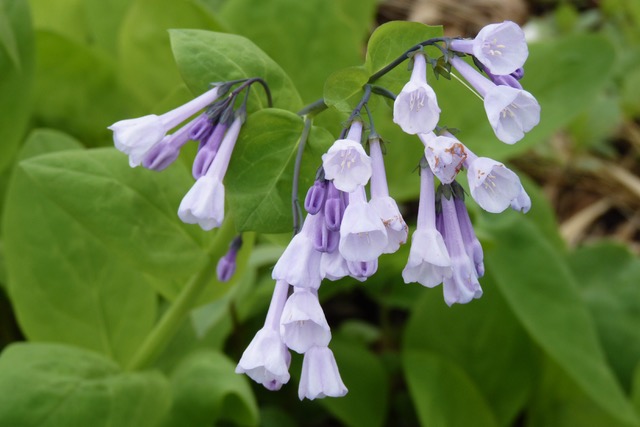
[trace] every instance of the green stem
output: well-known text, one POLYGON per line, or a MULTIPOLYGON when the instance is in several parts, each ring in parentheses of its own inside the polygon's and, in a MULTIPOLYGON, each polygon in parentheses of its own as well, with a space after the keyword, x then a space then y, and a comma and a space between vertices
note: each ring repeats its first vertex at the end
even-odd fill
MULTIPOLYGON (((173 338, 196 303, 202 292, 212 281, 216 273, 215 261, 209 253, 207 262, 201 271, 188 282, 152 330, 126 367, 130 371, 142 370, 149 367, 166 347, 173 338)), ((214 240, 220 244, 227 240, 227 234, 233 233, 233 225, 231 221, 225 221, 214 240)), ((218 244, 212 246, 216 248, 218 244)))
POLYGON ((300 110, 297 114, 300 116, 310 116, 312 117, 327 109, 329 107, 325 103, 323 98, 317 100, 312 103, 307 105, 300 110))
POLYGON ((303 215, 299 203, 298 196, 299 178, 303 154, 310 132, 313 121, 310 117, 306 116, 305 118, 303 131, 300 140, 296 156, 294 167, 292 190, 292 203, 293 225, 293 235, 295 236, 300 230, 303 215))

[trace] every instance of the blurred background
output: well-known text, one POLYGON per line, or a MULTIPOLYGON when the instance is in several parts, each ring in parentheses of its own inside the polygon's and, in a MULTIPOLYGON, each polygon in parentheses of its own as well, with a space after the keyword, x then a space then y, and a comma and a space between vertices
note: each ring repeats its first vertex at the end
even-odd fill
MULTIPOLYGON (((0 300, 0 426, 100 426, 155 426, 449 426, 640 426, 640 3, 636 0, 384 0, 0 0, 0 300), (534 203, 530 213, 485 214, 471 202, 467 203, 485 250, 487 275, 480 280, 486 295, 465 306, 446 307, 440 290, 401 282, 409 247, 381 259, 378 273, 364 284, 347 279, 324 285, 319 294, 334 336, 331 345, 349 393, 345 398, 299 402, 296 390, 302 358, 293 357, 291 383, 272 393, 232 372, 237 361, 264 319, 273 286, 270 271, 290 236, 247 233, 238 271, 230 283, 211 282, 159 356, 142 369, 128 369, 142 344, 193 273, 208 267, 208 250, 221 257, 234 233, 231 228, 210 234, 179 223, 174 211, 192 182, 186 169, 196 150, 191 148, 164 174, 128 168, 125 156, 115 152, 107 126, 121 119, 163 112, 193 97, 173 56, 168 30, 181 27, 242 34, 275 60, 292 80, 305 104, 319 99, 332 72, 364 63, 367 40, 378 26, 395 19, 444 26, 445 35, 472 37, 486 24, 510 19, 523 26, 531 47, 522 85, 541 102, 543 122, 520 143, 508 147, 495 139, 479 102, 455 81, 433 80, 446 125, 462 130, 458 137, 477 153, 502 161, 519 174, 534 203)), ((381 101, 375 108, 376 128, 387 142, 387 163, 391 195, 397 199, 412 230, 417 210, 419 143, 404 135, 391 123, 389 106, 381 101)), ((330 109, 315 121, 336 136, 346 115, 330 109)))

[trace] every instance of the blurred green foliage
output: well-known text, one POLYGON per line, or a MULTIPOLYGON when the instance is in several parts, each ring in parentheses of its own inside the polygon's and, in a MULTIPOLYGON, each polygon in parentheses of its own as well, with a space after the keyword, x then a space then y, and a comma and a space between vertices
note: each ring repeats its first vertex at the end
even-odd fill
MULTIPOLYGON (((551 207, 534 184, 522 179, 534 203, 529 214, 484 215, 470 204, 485 251, 487 268, 482 299, 464 306, 446 307, 439 291, 401 283, 408 247, 381 259, 378 273, 364 284, 347 280, 326 284, 319 292, 335 335, 331 345, 349 393, 345 398, 298 402, 296 386, 301 360, 294 356, 291 383, 273 394, 232 372, 242 351, 262 323, 273 286, 271 270, 289 236, 246 234, 235 279, 225 285, 212 279, 194 302, 181 298, 188 282, 225 253, 236 229, 270 233, 289 231, 291 171, 303 124, 296 110, 322 96, 332 108, 317 117, 304 155, 301 197, 320 162, 320 157, 359 98, 365 79, 415 42, 441 34, 441 28, 401 22, 387 24, 374 31, 375 0, 116 0, 0 0, 0 190, 2 214, 0 237, 0 284, 21 331, 1 315, 1 342, 13 342, 0 353, 0 426, 72 426, 201 427, 214 425, 477 426, 640 426, 640 261, 622 245, 607 242, 569 251, 560 237, 551 207), (252 93, 251 113, 231 163, 227 180, 231 222, 209 234, 177 220, 177 205, 193 181, 181 161, 162 173, 129 168, 126 157, 112 149, 107 126, 118 120, 171 109, 212 82, 256 75, 267 79, 278 109, 257 111, 265 99, 259 91, 252 93), (130 362, 142 353, 172 307, 183 303, 188 315, 158 348, 159 357, 132 372, 130 362)), ((438 93, 445 124, 460 129, 459 138, 479 154, 507 161, 532 149, 545 151, 548 138, 562 128, 572 136, 576 150, 611 153, 609 138, 619 122, 640 117, 640 7, 636 0, 605 0, 598 9, 582 12, 567 2, 534 23, 541 39, 532 45, 523 84, 542 104, 542 124, 515 147, 498 143, 487 123, 479 101, 455 81, 429 79, 438 93)), ((418 140, 403 134, 390 120, 390 105, 385 100, 375 104, 376 129, 388 143, 386 161, 391 195, 403 202, 409 223, 418 193, 417 165, 422 149, 418 140)), ((397 91, 409 75, 402 65, 378 83, 397 91)), ((187 162, 194 149, 181 154, 187 162)))

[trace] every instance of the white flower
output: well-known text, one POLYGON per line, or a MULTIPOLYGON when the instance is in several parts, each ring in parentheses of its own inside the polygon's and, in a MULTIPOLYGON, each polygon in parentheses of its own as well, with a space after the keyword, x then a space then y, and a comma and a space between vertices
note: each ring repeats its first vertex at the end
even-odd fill
POLYGON ((348 391, 341 379, 334 356, 329 347, 313 347, 305 353, 303 361, 302 371, 298 393, 300 400, 306 398, 312 400, 317 398, 332 397, 343 397, 348 391))
POLYGON ((447 135, 437 136, 432 131, 431 133, 418 135, 425 146, 425 156, 433 173, 444 184, 451 183, 455 178, 462 167, 467 155, 464 145, 455 138, 447 135))
POLYGON ((117 149, 125 154, 129 155, 129 162, 131 167, 135 167, 141 164, 147 153, 157 144, 162 141, 167 131, 160 117, 156 115, 148 115, 139 118, 123 120, 116 122, 107 128, 113 131, 114 144, 117 149))
POLYGON ((469 166, 467 175, 471 194, 474 200, 485 210, 492 213, 500 213, 510 206, 512 201, 518 197, 521 187, 520 181, 516 174, 501 163, 491 159, 483 157, 479 157, 471 161, 469 166))
POLYGON ((393 121, 399 125, 403 131, 409 134, 426 133, 431 132, 436 126, 439 120, 440 110, 434 90, 427 84, 426 75, 426 60, 423 54, 414 54, 414 65, 411 77, 409 81, 398 95, 394 103, 393 121))
POLYGON ((452 274, 451 261, 443 239, 440 233, 434 228, 424 228, 415 230, 412 236, 412 240, 408 262, 402 273, 405 283, 417 282, 426 287, 434 287, 442 283, 445 278, 451 277, 452 274))
POLYGON ((529 131, 539 123, 540 119, 540 106, 535 98, 528 92, 524 90, 502 85, 498 85, 489 90, 484 98, 484 104, 488 119, 498 139, 508 144, 513 144, 523 138, 525 133, 529 131))
POLYGON ((366 185, 371 176, 371 160, 360 143, 349 139, 341 139, 336 141, 322 157, 325 178, 333 181, 334 186, 339 190, 347 192, 352 192, 359 186, 366 185))
POLYGON ((280 330, 283 341, 290 349, 302 354, 314 346, 327 346, 331 339, 331 332, 323 311, 318 300, 317 294, 307 289, 296 288, 293 294, 290 295, 284 307, 280 323, 280 330))
POLYGON ((408 235, 408 228, 398 208, 397 204, 393 198, 387 196, 385 197, 376 197, 372 198, 369 204, 378 215, 384 224, 387 234, 387 246, 384 248, 383 253, 393 253, 397 251, 402 244, 406 243, 408 235))
POLYGON ((340 237, 339 250, 343 257, 348 261, 358 261, 362 262, 371 261, 379 257, 387 246, 388 241, 386 229, 383 222, 375 211, 367 202, 365 196, 363 187, 359 187, 356 191, 350 193, 349 204, 346 209, 342 221, 340 229, 340 237))
POLYGON ((347 266, 347 262, 337 249, 336 251, 329 253, 322 253, 320 267, 320 273, 322 278, 326 278, 332 281, 341 279, 349 275, 349 270, 347 266))
POLYGON ((261 384, 270 390, 279 390, 281 386, 289 381, 290 377, 288 370, 290 362, 290 354, 285 345, 282 341, 279 332, 266 326, 257 333, 243 354, 236 368, 235 372, 240 374, 245 373, 256 382, 261 384))
POLYGON ((223 184, 217 177, 205 175, 198 179, 181 201, 178 211, 178 215, 183 222, 190 224, 199 224, 202 229, 207 231, 220 226, 224 219, 224 211, 225 189, 223 184))

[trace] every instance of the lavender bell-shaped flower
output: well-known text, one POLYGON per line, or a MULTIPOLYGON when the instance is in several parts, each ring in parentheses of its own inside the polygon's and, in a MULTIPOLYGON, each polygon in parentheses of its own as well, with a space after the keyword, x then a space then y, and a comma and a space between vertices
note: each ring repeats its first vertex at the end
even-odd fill
POLYGON ((394 199, 389 196, 388 186, 386 176, 382 151, 379 138, 370 138, 370 154, 372 161, 371 192, 371 199, 369 204, 380 217, 386 229, 387 235, 387 246, 384 248, 383 253, 393 253, 397 251, 402 244, 406 243, 408 234, 408 228, 402 216, 394 199))
POLYGON ((405 283, 417 282, 426 287, 434 287, 442 283, 444 279, 452 276, 451 260, 442 236, 436 228, 436 216, 434 182, 432 171, 428 168, 422 168, 421 173, 420 198, 418 211, 417 228, 413 234, 408 262, 402 273, 405 283))
POLYGON ((359 281, 363 282, 377 272, 378 266, 378 260, 377 258, 370 261, 347 261, 347 268, 349 272, 349 275, 359 281))
POLYGON ((322 219, 317 216, 307 215, 300 232, 294 236, 274 267, 272 274, 272 278, 276 280, 283 280, 295 287, 304 288, 311 288, 315 289, 319 288, 321 282, 320 269, 321 253, 314 248, 314 231, 318 221, 322 219))
POLYGON ((540 122, 540 106, 535 98, 527 91, 504 85, 497 85, 486 78, 459 57, 451 57, 450 62, 460 73, 479 93, 483 97, 485 110, 489 121, 498 139, 508 144, 513 144, 523 138, 525 133, 532 129, 540 122))
POLYGON ((409 81, 398 95, 394 103, 393 121, 399 125, 405 133, 412 134, 431 132, 436 126, 439 120, 440 110, 434 90, 427 83, 426 67, 427 63, 424 54, 420 53, 416 53, 413 58, 414 62, 412 73, 409 81))
POLYGON ((462 167, 467 156, 466 149, 464 145, 449 133, 437 137, 432 131, 431 133, 418 135, 425 146, 425 157, 434 175, 443 183, 447 184, 453 181, 462 167))
POLYGON ((476 271, 476 267, 467 254, 464 241, 461 232, 455 205, 452 194, 441 196, 442 212, 445 232, 444 239, 452 264, 452 276, 444 278, 443 283, 444 298, 446 303, 450 306, 455 303, 463 304, 482 296, 482 290, 478 281, 478 276, 476 271))
POLYGON ((359 186, 366 185, 371 175, 371 160, 360 143, 362 132, 362 122, 356 120, 351 125, 346 139, 339 139, 329 148, 328 152, 322 155, 323 167, 326 179, 331 180, 337 189, 347 192, 352 192, 359 186))
POLYGON ((280 322, 280 330, 283 341, 288 348, 301 354, 304 353, 314 346, 326 347, 329 343, 331 339, 331 334, 330 329, 318 299, 317 290, 304 288, 294 288, 294 292, 288 298, 283 311, 280 322))
POLYGON ((152 148, 161 142, 167 132, 210 104, 218 98, 219 87, 215 87, 182 106, 159 116, 155 115, 149 115, 133 119, 120 120, 107 128, 113 131, 114 144, 117 149, 129 156, 130 167, 135 167, 141 164, 152 148))
POLYGON ((531 206, 531 200, 525 189, 521 186, 517 197, 511 201, 510 207, 514 210, 524 213, 526 213, 530 210, 531 206))
POLYGON ((239 116, 232 123, 224 137, 219 151, 211 165, 204 175, 199 178, 182 200, 178 210, 178 215, 183 222, 191 224, 199 224, 202 229, 209 230, 219 227, 222 223, 224 218, 224 209, 225 189, 222 181, 226 173, 233 149, 236 142, 244 119, 239 116))
POLYGON ((317 398, 332 397, 343 397, 348 391, 340 376, 336 362, 333 354, 329 348, 325 346, 314 346, 307 351, 304 356, 298 394, 301 401, 305 398, 312 400, 317 398))
POLYGON ((279 330, 279 324, 287 296, 289 285, 283 281, 277 281, 263 328, 257 333, 243 354, 234 372, 241 374, 243 373, 272 391, 280 389, 282 385, 288 382, 290 378, 288 370, 291 356, 286 346, 283 342, 279 330))
POLYGON ((510 74, 523 66, 528 56, 528 48, 523 30, 515 23, 511 21, 505 21, 501 23, 487 25, 481 29, 474 40, 451 40, 450 47, 452 50, 474 55, 483 65, 489 69, 491 73, 498 75, 506 75, 510 74))
POLYGON ((321 277, 333 281, 338 280, 350 275, 350 273, 347 262, 337 249, 336 251, 322 253, 320 268, 321 277))
POLYGON ((478 157, 470 153, 466 163, 468 170, 467 176, 471 195, 481 208, 492 213, 500 213, 509 207, 514 199, 519 196, 522 187, 518 176, 501 163, 486 157, 478 157))
POLYGON ((353 192, 349 194, 349 204, 346 209, 342 221, 340 229, 340 237, 339 250, 343 257, 348 261, 356 261, 361 262, 372 261, 378 258, 384 251, 388 243, 386 228, 379 216, 367 201, 364 187, 360 186, 353 192))
POLYGON ((454 201, 458 222, 464 245, 465 250, 468 256, 475 265, 476 273, 478 278, 482 277, 484 273, 483 250, 481 244, 476 235, 473 229, 473 225, 470 219, 464 200, 464 191, 458 183, 454 182, 452 185, 454 201))

